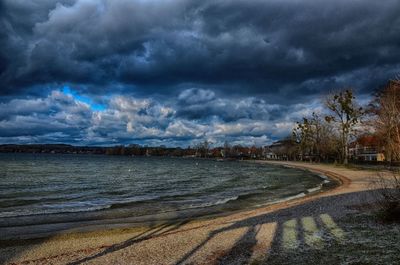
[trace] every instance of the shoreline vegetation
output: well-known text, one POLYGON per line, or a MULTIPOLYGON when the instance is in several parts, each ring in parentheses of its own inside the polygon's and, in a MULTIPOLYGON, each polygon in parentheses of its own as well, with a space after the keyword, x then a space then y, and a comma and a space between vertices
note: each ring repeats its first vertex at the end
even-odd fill
MULTIPOLYGON (((376 197, 371 196, 370 188, 377 175, 375 171, 357 170, 329 165, 299 162, 257 161, 259 163, 271 163, 309 170, 340 181, 341 185, 326 191, 260 208, 229 213, 229 215, 212 218, 199 218, 169 223, 153 223, 141 228, 129 228, 129 226, 111 230, 106 227, 99 226, 97 230, 88 232, 71 231, 50 237, 30 240, 9 242, 4 241, 0 242, 0 255, 2 263, 54 264, 111 263, 128 263, 133 261, 137 264, 232 264, 289 264, 293 262, 304 264, 321 259, 330 264, 355 260, 363 247, 368 248, 381 241, 364 243, 358 242, 358 249, 352 239, 352 233, 358 229, 362 229, 358 235, 368 232, 361 227, 367 224, 370 231, 363 239, 371 240, 374 233, 383 233, 385 240, 399 240, 392 234, 399 231, 399 226, 387 225, 383 226, 366 215, 371 215, 370 209, 374 209, 376 197), (322 255, 325 244, 331 245, 330 258, 322 255), (347 246, 355 249, 341 253, 347 246), (362 219, 362 226, 358 223, 362 219)), ((395 264, 397 255, 380 248, 370 254, 366 253, 358 261, 373 264, 381 260, 386 260, 385 264, 395 264), (376 256, 378 252, 385 254, 376 256)), ((396 251, 396 246, 392 246, 391 251, 396 251)))
MULTIPOLYGON (((271 148, 275 148, 278 143, 279 149, 285 148, 289 148, 284 139, 270 146, 258 147, 235 146, 231 147, 232 153, 229 157, 224 157, 221 153, 225 149, 222 147, 210 148, 208 156, 206 156, 198 152, 196 153, 197 148, 182 148, 178 147, 174 148, 137 146, 114 146, 110 147, 88 146, 76 146, 64 144, 0 144, 0 154, 30 154, 34 155, 47 154, 84 155, 101 155, 120 156, 143 157, 163 157, 209 159, 213 159, 220 162, 227 161, 271 161, 286 162, 291 161, 296 162, 307 162, 341 166, 336 160, 317 161, 311 160, 301 160, 291 159, 282 154, 278 155, 274 154, 273 158, 265 153, 271 148)), ((395 170, 400 167, 400 161, 371 161, 350 159, 347 164, 342 166, 353 168, 374 170, 390 169, 395 170)), ((277 153, 282 151, 280 150, 277 153)))

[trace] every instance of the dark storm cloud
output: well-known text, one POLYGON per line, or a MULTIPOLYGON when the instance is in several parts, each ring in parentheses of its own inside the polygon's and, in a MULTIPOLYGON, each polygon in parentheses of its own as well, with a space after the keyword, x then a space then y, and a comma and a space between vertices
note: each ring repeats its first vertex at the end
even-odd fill
POLYGON ((87 120, 91 118, 90 107, 83 103, 75 101, 72 97, 55 91, 45 98, 33 99, 14 99, 6 103, 0 103, 0 137, 19 137, 23 136, 28 137, 36 137, 48 134, 57 133, 67 135, 72 139, 76 137, 80 137, 87 125, 87 120))
MULTIPOLYGON (((328 80, 331 86, 342 85, 340 77, 349 74, 347 82, 368 78, 357 74, 359 70, 372 68, 379 72, 387 68, 399 70, 400 46, 400 5, 397 0, 371 1, 195 1, 66 1, 58 3, 51 1, 9 1, 2 3, 1 22, 4 30, 1 36, 2 58, 1 90, 3 94, 16 93, 21 89, 32 85, 64 82, 95 85, 114 84, 130 84, 141 90, 149 89, 153 92, 168 93, 186 82, 205 86, 219 84, 218 88, 240 94, 246 93, 259 94, 270 93, 282 88, 282 94, 299 93, 295 88, 302 87, 301 94, 314 94, 323 89, 328 80), (309 86, 310 81, 317 85, 309 86)), ((390 75, 382 74, 382 80, 390 75)))
POLYGON ((400 71, 400 3, 396 0, 333 1, 311 0, 231 1, 223 0, 189 1, 179 0, 162 1, 158 0, 67 0, 63 1, 43 0, 2 0, 0 4, 0 125, 0 142, 58 141, 94 144, 127 143, 134 140, 160 144, 178 144, 206 138, 222 143, 225 138, 237 143, 261 143, 287 134, 294 122, 318 107, 318 101, 322 92, 344 86, 353 86, 364 96, 400 71), (68 95, 59 90, 66 85, 76 93, 68 95), (105 111, 97 111, 92 103, 104 106, 105 111))

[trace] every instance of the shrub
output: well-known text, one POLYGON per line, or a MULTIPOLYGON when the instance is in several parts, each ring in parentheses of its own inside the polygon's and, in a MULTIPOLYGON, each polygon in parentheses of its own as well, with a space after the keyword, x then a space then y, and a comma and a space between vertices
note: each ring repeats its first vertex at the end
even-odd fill
POLYGON ((400 222, 400 171, 395 171, 390 174, 379 174, 378 179, 374 184, 375 189, 377 197, 378 211, 378 215, 383 221, 394 222, 400 222))

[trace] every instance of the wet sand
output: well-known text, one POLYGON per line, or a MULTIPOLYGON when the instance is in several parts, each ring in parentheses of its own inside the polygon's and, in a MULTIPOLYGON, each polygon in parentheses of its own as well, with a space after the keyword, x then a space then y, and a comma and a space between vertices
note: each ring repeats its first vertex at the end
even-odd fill
POLYGON ((345 235, 345 229, 338 226, 335 220, 353 212, 362 205, 373 202, 375 198, 368 191, 377 175, 377 171, 356 170, 328 165, 288 162, 268 162, 303 168, 325 175, 340 182, 339 186, 333 189, 304 197, 256 209, 234 213, 220 217, 165 223, 154 222, 145 227, 134 227, 122 223, 118 226, 98 225, 95 231, 86 232, 81 228, 56 235, 26 240, 0 240, 0 263, 33 264, 245 264, 268 260, 268 255, 271 250, 278 251, 295 250, 301 244, 318 247, 319 242, 318 237, 312 236, 320 232, 328 234, 340 241, 345 235))

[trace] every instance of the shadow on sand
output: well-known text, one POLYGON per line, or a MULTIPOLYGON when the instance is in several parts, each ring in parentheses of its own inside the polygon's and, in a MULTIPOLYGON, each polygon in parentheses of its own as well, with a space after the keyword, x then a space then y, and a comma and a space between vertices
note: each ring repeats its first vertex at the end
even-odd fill
MULTIPOLYGON (((106 247, 102 246, 99 253, 66 264, 80 264, 100 257, 125 248, 153 237, 163 235, 172 232, 190 221, 181 219, 181 221, 161 223, 157 221, 152 221, 146 224, 148 228, 129 239, 120 243, 115 244, 106 247)), ((0 260, 0 264, 15 264, 10 262, 14 257, 18 257, 21 254, 31 250, 38 246, 47 242, 57 236, 57 233, 48 236, 37 238, 22 239, 0 240, 0 260)), ((41 264, 42 258, 37 260, 31 260, 35 264, 41 264)), ((86 236, 86 234, 82 232, 82 236, 86 236)), ((66 232, 68 236, 68 230, 64 232, 66 232)), ((47 258, 42 259, 46 260, 47 258)))
POLYGON ((195 260, 190 260, 201 248, 218 235, 240 228, 247 228, 247 232, 237 241, 232 248, 226 251, 216 258, 212 263, 217 264, 269 264, 269 253, 294 253, 303 246, 310 250, 317 251, 333 240, 340 242, 345 241, 346 232, 335 223, 335 218, 351 211, 350 207, 375 201, 370 191, 363 191, 320 198, 303 204, 268 213, 238 221, 226 227, 210 232, 207 238, 178 260, 175 264, 188 264, 195 263, 195 260), (275 228, 270 244, 270 249, 265 249, 261 251, 265 254, 258 257, 253 255, 256 246, 258 242, 256 238, 261 226, 273 223, 275 228))
MULTIPOLYGON (((280 264, 288 264, 286 260, 279 260, 274 257, 273 253, 287 253, 294 256, 301 249, 317 252, 321 249, 327 247, 332 241, 341 242, 346 240, 346 230, 338 226, 335 220, 345 214, 354 211, 353 206, 374 202, 375 197, 368 191, 364 191, 317 198, 302 204, 244 219, 232 223, 227 226, 211 231, 204 240, 178 259, 175 264, 197 264, 196 254, 211 240, 228 232, 240 228, 246 228, 245 232, 235 242, 232 246, 217 253, 210 253, 211 260, 209 264, 280 264), (274 224, 274 231, 271 231, 271 239, 263 238, 260 232, 267 224, 274 224), (256 247, 264 240, 267 241, 268 248, 260 249, 256 247)), ((90 261, 96 262, 96 259, 129 247, 151 238, 167 234, 173 231, 179 234, 179 228, 188 221, 184 221, 171 224, 165 224, 154 226, 150 229, 125 241, 108 247, 93 255, 68 263, 72 265, 80 264, 90 261)))

